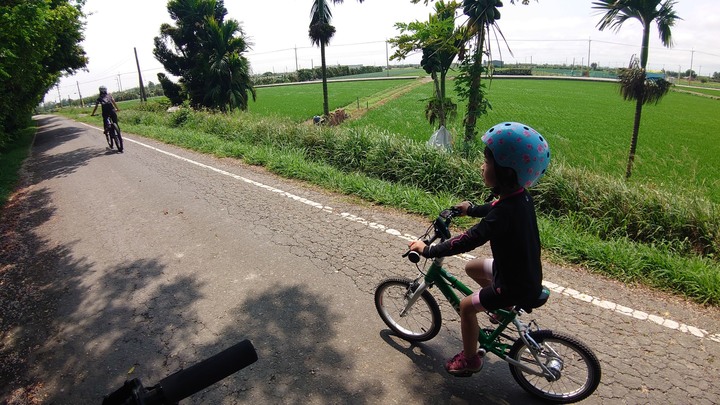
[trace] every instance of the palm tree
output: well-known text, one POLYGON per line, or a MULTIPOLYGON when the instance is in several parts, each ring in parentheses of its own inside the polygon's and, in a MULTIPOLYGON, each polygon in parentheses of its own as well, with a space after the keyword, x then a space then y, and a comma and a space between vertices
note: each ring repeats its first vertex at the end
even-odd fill
POLYGON ((626 179, 630 178, 636 150, 642 109, 644 104, 650 102, 658 102, 669 88, 669 84, 663 79, 648 79, 646 73, 648 57, 650 28, 652 22, 656 23, 662 44, 666 47, 672 47, 671 29, 679 18, 672 7, 676 4, 675 0, 599 0, 592 3, 594 8, 605 12, 597 26, 601 31, 608 27, 618 31, 625 21, 632 19, 637 19, 643 27, 641 50, 639 62, 633 58, 629 67, 621 73, 621 91, 625 100, 635 100, 636 104, 632 138, 626 173, 626 179))
POLYGON ((224 20, 227 13, 223 0, 169 0, 167 7, 170 16, 177 25, 163 24, 160 28, 160 36, 154 39, 155 45, 154 54, 169 73, 180 77, 180 86, 172 84, 167 78, 158 76, 165 89, 170 90, 169 97, 176 93, 183 98, 187 97, 193 107, 207 107, 227 111, 236 108, 247 109, 248 91, 252 94, 254 100, 255 94, 249 74, 249 65, 242 53, 247 51, 249 47, 239 23, 232 19, 224 20))
MULTIPOLYGON (((311 11, 311 22, 309 28, 309 36, 313 45, 319 45, 321 49, 321 67, 323 94, 323 112, 326 117, 329 115, 329 111, 327 85, 326 69, 325 46, 329 44, 330 39, 334 36, 335 28, 330 23, 332 18, 332 14, 327 0, 313 0, 311 11)), ((332 0, 334 4, 343 3, 343 0, 332 0)), ((358 0, 360 4, 364 0, 358 0)))
POLYGON ((249 45, 246 41, 239 23, 235 20, 217 21, 211 18, 206 18, 205 26, 207 38, 205 42, 211 53, 209 59, 208 76, 205 82, 205 88, 203 104, 207 106, 214 106, 224 112, 237 108, 241 110, 247 110, 250 93, 255 101, 256 93, 249 74, 249 63, 242 53, 248 50, 249 45))
POLYGON ((467 42, 472 50, 469 56, 461 54, 463 61, 460 68, 461 73, 456 80, 456 85, 461 96, 468 100, 466 116, 464 120, 465 128, 465 154, 468 158, 470 151, 470 146, 475 137, 477 118, 481 115, 486 114, 489 107, 481 81, 482 75, 485 70, 482 63, 482 58, 485 53, 489 53, 489 44, 485 44, 492 29, 502 36, 496 21, 501 17, 498 9, 503 3, 499 0, 463 0, 463 12, 468 18, 465 28, 467 42))

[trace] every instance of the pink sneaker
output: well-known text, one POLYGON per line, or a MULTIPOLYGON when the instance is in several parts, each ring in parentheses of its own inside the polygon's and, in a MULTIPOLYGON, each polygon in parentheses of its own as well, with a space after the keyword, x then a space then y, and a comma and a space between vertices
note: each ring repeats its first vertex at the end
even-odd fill
POLYGON ((462 351, 447 362, 446 369, 450 374, 457 376, 468 376, 481 370, 483 366, 483 360, 477 353, 473 356, 469 358, 466 358, 464 352, 462 351))

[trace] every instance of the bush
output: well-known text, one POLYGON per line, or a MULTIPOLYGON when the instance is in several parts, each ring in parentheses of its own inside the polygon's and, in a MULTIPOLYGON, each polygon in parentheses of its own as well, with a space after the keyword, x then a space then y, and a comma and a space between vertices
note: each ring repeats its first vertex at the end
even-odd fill
POLYGON ((535 190, 537 206, 540 211, 555 217, 573 216, 574 221, 603 239, 628 238, 641 243, 664 245, 677 253, 694 254, 711 257, 717 256, 720 245, 720 216, 716 206, 706 201, 690 198, 684 199, 644 186, 629 185, 625 182, 596 175, 585 170, 572 168, 555 161, 551 168, 535 190))

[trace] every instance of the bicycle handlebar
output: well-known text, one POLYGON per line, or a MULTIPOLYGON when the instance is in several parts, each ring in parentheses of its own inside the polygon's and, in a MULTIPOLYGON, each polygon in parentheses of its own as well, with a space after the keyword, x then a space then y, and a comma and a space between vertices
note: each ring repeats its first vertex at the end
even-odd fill
POLYGON ((254 347, 249 340, 244 340, 225 350, 186 369, 180 370, 162 379, 156 386, 146 390, 137 378, 127 382, 119 389, 104 398, 102 405, 118 405, 122 404, 131 405, 149 405, 174 404, 208 387, 255 362, 258 358, 254 347))
MULTIPOLYGON (((438 216, 433 222, 431 226, 421 238, 427 245, 429 245, 439 238, 442 240, 450 239, 451 235, 449 228, 452 218, 462 214, 462 210, 456 207, 451 207, 440 212, 438 216), (434 233, 431 238, 429 235, 430 229, 434 229, 434 233)), ((421 259, 421 255, 417 252, 408 250, 405 254, 402 255, 403 258, 407 257, 412 263, 418 263, 421 259)))

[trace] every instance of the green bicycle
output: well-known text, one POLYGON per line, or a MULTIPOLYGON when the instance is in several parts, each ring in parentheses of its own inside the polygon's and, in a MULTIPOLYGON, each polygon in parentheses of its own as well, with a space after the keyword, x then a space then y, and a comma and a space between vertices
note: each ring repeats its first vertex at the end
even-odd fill
MULTIPOLYGON (((478 340, 480 355, 492 353, 508 363, 512 376, 521 387, 531 394, 544 400, 559 403, 570 403, 579 401, 591 395, 599 385, 601 377, 601 366, 596 356, 589 347, 578 339, 569 335, 541 329, 534 320, 526 324, 519 320, 519 316, 543 305, 549 299, 549 291, 545 289, 535 303, 523 307, 517 306, 511 310, 498 310, 494 312, 499 322, 496 328, 481 328, 478 340), (514 331, 518 336, 511 336, 505 332, 514 331)), ((443 268, 443 258, 434 258, 426 272, 419 267, 420 255, 409 251, 403 255, 415 263, 422 275, 415 279, 395 277, 384 280, 377 285, 374 298, 377 311, 384 322, 400 338, 412 342, 428 341, 439 333, 441 326, 441 314, 439 305, 429 290, 435 285, 458 313, 461 300, 455 292, 460 293, 463 297, 472 294, 472 290, 443 268)), ((442 241, 451 238, 449 227, 453 217, 461 213, 455 209, 449 209, 442 212, 421 238, 429 245, 437 240, 442 241)))

